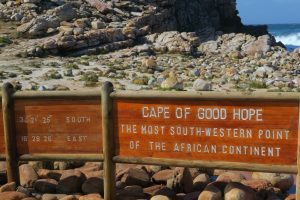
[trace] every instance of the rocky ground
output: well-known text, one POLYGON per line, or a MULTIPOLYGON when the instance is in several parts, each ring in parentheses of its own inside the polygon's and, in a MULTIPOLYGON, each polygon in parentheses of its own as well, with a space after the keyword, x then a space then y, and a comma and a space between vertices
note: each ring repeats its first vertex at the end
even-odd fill
MULTIPOLYGON (((254 36, 249 33, 226 33, 226 29, 235 29, 241 25, 227 26, 219 19, 219 25, 214 24, 215 19, 207 20, 208 16, 199 16, 207 21, 200 24, 191 23, 189 27, 194 27, 195 32, 188 32, 189 28, 185 27, 184 22, 188 23, 187 18, 196 16, 189 16, 176 10, 176 1, 109 1, 105 3, 98 1, 40 1, 36 0, 20 1, 10 1, 2 0, 0 6, 0 72, 1 82, 12 81, 19 90, 87 90, 101 87, 102 82, 108 80, 113 82, 117 90, 207 90, 224 91, 247 90, 287 91, 299 92, 300 61, 299 48, 292 52, 287 51, 269 35, 254 36), (173 14, 177 16, 177 25, 174 21, 173 14)), ((226 8, 231 21, 238 21, 235 15, 231 14, 235 9, 235 5, 226 8)), ((189 5, 200 9, 209 9, 201 6, 205 2, 198 4, 189 5)), ((186 10, 191 13, 193 8, 187 6, 186 10)), ((208 15, 216 10, 212 9, 207 11, 208 15)), ((224 14, 217 7, 220 17, 224 14)))
MULTIPOLYGON (((269 34, 264 27, 247 27, 242 25, 237 13, 234 0, 209 1, 205 0, 135 0, 125 1, 113 0, 109 1, 89 0, 18 0, 14 1, 0 0, 0 83, 12 82, 17 90, 92 90, 99 89, 104 81, 110 80, 118 90, 235 91, 300 92, 300 49, 289 52, 269 34)), ((268 200, 285 199, 290 200, 296 198, 287 192, 294 184, 293 176, 284 174, 235 172, 228 171, 151 166, 123 165, 117 166, 117 195, 120 200, 134 199, 171 200, 202 200, 211 199, 242 200, 263 199, 268 200)), ((101 163, 69 163, 61 162, 51 163, 32 162, 20 166, 21 186, 17 187, 14 183, 5 184, 5 166, 0 162, 0 200, 36 199, 49 200, 64 199, 95 200, 103 198, 103 172, 101 163)))
MULTIPOLYGON (((287 192, 294 182, 293 176, 286 174, 264 173, 255 172, 251 173, 232 171, 201 169, 191 168, 150 166, 118 164, 116 172, 116 184, 117 190, 116 195, 118 200, 142 200, 146 199, 157 200, 260 200, 281 200, 279 199, 291 200, 295 199, 295 195, 288 195, 287 192)), ((11 200, 98 200, 102 200, 103 194, 103 168, 102 163, 59 162, 49 163, 41 162, 29 162, 29 164, 23 164, 19 166, 20 176, 20 186, 16 188, 16 183, 9 183, 0 187, 0 199, 11 200)), ((1 170, 5 167, 0 161, 1 170)))

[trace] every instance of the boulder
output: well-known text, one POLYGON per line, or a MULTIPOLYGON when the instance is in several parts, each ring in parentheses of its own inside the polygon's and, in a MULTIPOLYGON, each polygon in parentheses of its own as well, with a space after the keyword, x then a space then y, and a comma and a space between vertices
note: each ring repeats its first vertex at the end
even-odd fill
POLYGON ((224 193, 225 195, 224 200, 261 200, 263 199, 259 198, 255 191, 248 187, 240 183, 234 182, 230 182, 232 183, 228 183, 225 189, 224 193))
POLYGON ((118 197, 116 198, 120 200, 127 199, 136 199, 145 198, 146 196, 143 192, 143 190, 141 186, 135 185, 133 186, 127 186, 124 188, 120 190, 118 190, 116 196, 118 197))
POLYGON ((34 182, 38 179, 38 175, 31 165, 27 164, 24 164, 19 167, 20 181, 20 185, 26 187, 33 187, 34 182))
POLYGON ((194 177, 193 183, 193 187, 194 191, 202 191, 207 185, 210 181, 210 179, 208 175, 204 173, 199 175, 195 178, 194 177))
POLYGON ((255 179, 257 180, 242 180, 241 183, 257 191, 264 190, 268 189, 268 188, 272 187, 272 185, 269 181, 265 180, 255 179))
POLYGON ((40 179, 38 180, 34 183, 34 187, 36 191, 43 193, 54 193, 56 192, 56 188, 58 184, 58 182, 56 180, 52 179, 40 179))
POLYGON ((285 191, 289 189, 294 183, 294 180, 292 175, 288 174, 270 173, 255 172, 252 174, 252 178, 255 179, 261 179, 269 181, 273 186, 279 188, 283 191, 285 191))
POLYGON ((201 192, 198 198, 198 200, 222 200, 222 194, 221 189, 220 191, 217 187, 210 185, 206 187, 203 192, 201 192))
POLYGON ((41 198, 41 200, 59 200, 67 196, 66 194, 43 194, 41 198))
POLYGON ((77 200, 103 200, 102 196, 99 194, 90 194, 86 195, 79 197, 79 199, 77 200))
POLYGON ((5 184, 0 187, 0 193, 3 192, 15 191, 16 189, 16 183, 14 182, 9 183, 5 184))
POLYGON ((149 176, 145 170, 136 168, 130 168, 123 176, 121 180, 123 182, 127 185, 129 186, 132 185, 139 185, 143 187, 148 186, 150 184, 150 180, 149 176))
POLYGON ((94 177, 90 177, 92 178, 88 178, 82 185, 82 189, 83 193, 87 194, 98 193, 102 194, 103 196, 104 192, 104 183, 102 178, 94 177))
POLYGON ((159 51, 168 51, 174 53, 190 53, 194 52, 196 48, 199 44, 199 40, 198 36, 194 33, 190 32, 189 33, 185 32, 180 33, 176 31, 172 31, 168 32, 164 32, 158 35, 154 43, 154 48, 159 51))
POLYGON ((173 175, 170 179, 167 180, 167 187, 173 190, 178 193, 178 192, 182 192, 187 193, 192 192, 193 188, 193 180, 190 172, 188 168, 178 167, 177 166, 174 170, 173 175))
POLYGON ((156 195, 150 198, 152 199, 149 200, 172 200, 168 197, 163 195, 156 195))
POLYGON ((212 84, 202 79, 196 79, 193 84, 193 89, 196 91, 208 91, 212 90, 212 84))
POLYGON ((83 190, 81 190, 82 185, 86 179, 85 175, 81 172, 78 170, 65 170, 62 174, 62 176, 61 176, 56 189, 58 193, 67 194, 79 193, 83 190))
POLYGON ((0 196, 1 196, 1 199, 6 200, 21 200, 27 197, 24 193, 12 191, 8 191, 10 192, 2 192, 0 196))
POLYGON ((240 181, 245 180, 245 178, 241 173, 237 172, 225 172, 221 174, 220 174, 216 180, 216 181, 225 182, 242 182, 240 181))
POLYGON ((153 182, 159 184, 166 184, 168 179, 172 178, 172 177, 174 173, 174 171, 170 169, 164 169, 166 170, 162 170, 155 173, 152 177, 153 182))
POLYGON ((177 77, 176 75, 173 71, 169 73, 169 77, 161 83, 161 88, 166 89, 172 89, 179 90, 183 90, 183 84, 177 77))

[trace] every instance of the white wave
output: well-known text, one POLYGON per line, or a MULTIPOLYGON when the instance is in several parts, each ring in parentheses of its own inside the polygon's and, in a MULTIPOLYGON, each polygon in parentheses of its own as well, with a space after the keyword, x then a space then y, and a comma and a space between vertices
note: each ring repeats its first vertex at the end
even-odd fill
POLYGON ((281 41, 283 44, 288 45, 300 46, 300 33, 293 33, 295 34, 283 35, 278 36, 274 37, 276 38, 276 41, 281 41))

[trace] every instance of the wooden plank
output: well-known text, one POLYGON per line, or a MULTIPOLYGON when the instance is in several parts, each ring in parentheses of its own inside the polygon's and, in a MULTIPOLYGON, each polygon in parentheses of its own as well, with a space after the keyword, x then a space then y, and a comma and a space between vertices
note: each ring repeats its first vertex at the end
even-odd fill
POLYGON ((172 100, 176 99, 181 100, 192 100, 199 99, 203 100, 214 99, 222 99, 233 100, 231 99, 240 100, 285 100, 283 101, 290 100, 300 100, 300 93, 292 93, 286 92, 288 93, 258 92, 219 92, 209 91, 211 92, 203 91, 198 92, 194 91, 193 92, 189 91, 179 91, 175 92, 169 91, 150 91, 152 92, 146 91, 118 91, 112 93, 111 96, 114 99, 157 99, 164 100, 162 99, 172 100))
POLYGON ((254 172, 254 171, 263 172, 284 173, 297 174, 297 166, 283 165, 275 165, 255 164, 251 163, 231 162, 220 161, 186 160, 182 160, 174 158, 153 158, 145 157, 141 158, 137 157, 132 157, 116 156, 112 159, 118 163, 127 163, 138 164, 155 165, 172 166, 176 166, 180 167, 182 166, 194 168, 207 168, 235 170, 242 170, 254 172))
POLYGON ((8 182, 15 182, 18 186, 19 182, 19 174, 18 163, 16 145, 16 135, 14 123, 14 105, 12 95, 14 91, 14 90, 13 86, 9 83, 5 83, 2 88, 2 102, 3 122, 5 147, 5 151, 7 170, 7 178, 8 182))
POLYGON ((115 154, 113 131, 113 103, 111 98, 110 97, 110 93, 113 92, 113 87, 112 83, 108 82, 105 82, 102 87, 102 115, 103 139, 104 169, 104 199, 107 200, 115 200, 116 198, 116 169, 115 164, 112 159, 115 154))
POLYGON ((160 97, 149 99, 140 98, 136 99, 127 99, 123 98, 114 100, 114 106, 116 149, 116 155, 120 157, 143 158, 143 157, 164 159, 175 158, 179 160, 197 161, 198 160, 212 162, 234 162, 260 164, 272 166, 276 165, 297 166, 298 117, 298 107, 299 105, 297 100, 247 100, 249 101, 221 99, 217 100, 167 99, 160 100, 160 97), (212 117, 210 113, 215 113, 212 117))
POLYGON ((19 158, 20 161, 72 161, 76 160, 83 161, 102 161, 104 160, 102 154, 23 154, 25 155, 21 155, 19 158))
POLYGON ((13 94, 13 98, 16 99, 62 99, 82 99, 87 97, 90 99, 100 99, 101 97, 101 91, 97 90, 92 90, 94 91, 79 91, 81 92, 75 91, 21 91, 13 94))
POLYGON ((101 115, 101 99, 89 100, 89 97, 73 100, 71 99, 59 98, 53 99, 43 98, 38 100, 34 99, 15 99, 15 115, 17 138, 17 144, 18 154, 43 154, 47 153, 58 154, 70 154, 74 153, 89 154, 102 154, 101 115))

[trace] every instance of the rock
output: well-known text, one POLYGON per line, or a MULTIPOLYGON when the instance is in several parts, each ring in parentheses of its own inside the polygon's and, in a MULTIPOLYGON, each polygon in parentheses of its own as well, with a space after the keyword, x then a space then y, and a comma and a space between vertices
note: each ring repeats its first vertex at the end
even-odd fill
POLYGON ((121 190, 117 191, 117 199, 118 199, 122 200, 127 198, 130 199, 136 199, 145 198, 145 193, 144 195, 143 190, 141 186, 140 186, 134 185, 136 186, 127 186, 121 190))
MULTIPOLYGON (((52 162, 44 161, 29 161, 28 164, 32 166, 35 171, 38 171, 40 169, 49 169, 49 168, 53 167, 52 164, 52 162)), ((28 75, 32 74, 32 71, 30 70, 24 70, 23 73, 28 75)))
POLYGON ((269 181, 265 180, 261 180, 258 179, 254 180, 242 180, 241 183, 257 191, 263 190, 267 190, 265 189, 272 187, 272 185, 269 181))
POLYGON ((67 196, 66 194, 43 194, 41 198, 41 200, 59 200, 67 196))
POLYGON ((37 171, 39 177, 43 179, 53 179, 57 181, 59 181, 62 174, 61 175, 62 171, 55 170, 39 169, 38 172, 37 171))
POLYGON ((101 29, 106 28, 106 26, 105 22, 102 22, 101 20, 98 20, 91 22, 91 25, 93 29, 101 29))
POLYGON ((180 81, 178 79, 174 72, 170 72, 169 75, 169 77, 161 83, 161 88, 166 89, 172 89, 179 90, 183 90, 183 83, 180 81))
POLYGON ((18 186, 16 190, 18 192, 20 192, 26 195, 27 196, 31 196, 32 192, 32 188, 27 188, 20 186, 18 186))
POLYGON ((151 57, 150 58, 146 58, 142 60, 142 62, 141 67, 147 69, 155 69, 157 67, 157 63, 155 58, 151 57))
POLYGON ((198 198, 198 200, 222 200, 222 193, 218 188, 211 185, 209 186, 207 186, 203 192, 201 192, 198 198))
POLYGON ((98 194, 90 194, 86 195, 79 197, 79 199, 77 200, 103 200, 102 196, 98 194))
POLYGON ((169 197, 161 195, 157 195, 153 196, 150 200, 171 200, 169 197))
POLYGON ((36 172, 31 165, 27 164, 24 164, 19 167, 20 179, 20 185, 26 187, 33 187, 34 182, 38 179, 38 176, 36 172))
POLYGON ((36 191, 43 193, 54 193, 56 192, 56 188, 58 184, 58 182, 56 180, 52 179, 40 179, 38 180, 34 183, 34 187, 36 191))
POLYGON ((212 84, 202 79, 196 79, 193 84, 193 89, 196 91, 208 91, 212 90, 212 84))
POLYGON ((24 193, 12 191, 8 191, 10 192, 2 192, 1 195, 1 199, 6 200, 19 200, 23 199, 27 197, 24 193))
POLYGON ((210 181, 210 180, 208 175, 203 173, 203 174, 198 175, 195 179, 194 177, 193 183, 193 187, 194 191, 202 191, 207 185, 210 181))
POLYGON ((166 188, 166 186, 160 185, 154 185, 143 189, 143 192, 148 195, 150 196, 154 196, 155 195, 161 190, 166 188))
POLYGON ((21 200, 39 200, 34 197, 28 197, 21 200))
POLYGON ((62 176, 61 176, 57 186, 57 191, 58 193, 67 194, 80 193, 81 191, 81 187, 84 182, 86 179, 85 175, 81 172, 77 170, 65 170, 62 174, 62 176))
POLYGON ((16 189, 16 183, 14 182, 10 182, 12 183, 8 183, 6 184, 1 186, 0 189, 0 193, 3 192, 15 191, 16 189))
POLYGON ((252 178, 255 179, 261 179, 269 181, 273 186, 279 188, 283 191, 285 191, 287 190, 293 185, 294 181, 293 176, 288 174, 269 173, 256 172, 255 171, 252 175, 252 178))
POLYGON ((255 76, 262 78, 268 77, 269 76, 273 73, 274 69, 270 67, 266 66, 261 67, 257 68, 255 72, 254 73, 255 76))
POLYGON ((173 177, 167 180, 167 187, 173 190, 178 193, 179 192, 189 193, 190 192, 193 190, 193 180, 190 172, 188 168, 176 167, 175 170, 174 168, 173 177))
POLYGON ((64 4, 64 5, 57 7, 54 9, 54 15, 59 18, 60 21, 69 21, 75 18, 76 18, 77 14, 77 12, 71 4, 64 4))
POLYGON ((104 183, 102 178, 94 177, 90 177, 92 178, 89 178, 83 183, 82 188, 83 193, 87 194, 98 193, 102 194, 103 196, 104 192, 104 183))
POLYGON ((240 183, 234 182, 236 183, 230 182, 232 183, 228 183, 226 187, 224 192, 225 194, 224 200, 258 200, 262 199, 257 196, 255 191, 250 188, 247 187, 240 183))
POLYGON ((286 200, 296 200, 296 195, 295 194, 291 194, 284 199, 286 200))
POLYGON ((144 171, 146 170, 135 168, 130 168, 123 176, 121 180, 123 182, 127 185, 129 186, 132 185, 139 185, 143 187, 148 186, 150 184, 150 180, 149 175, 144 171))
POLYGON ((162 188, 158 190, 153 194, 156 195, 161 195, 169 197, 171 199, 173 199, 175 195, 175 192, 171 189, 166 187, 162 187, 162 188))
POLYGON ((216 181, 223 182, 240 182, 246 178, 241 174, 237 172, 225 172, 221 174, 220 174, 216 180, 216 181))
POLYGON ((196 35, 195 33, 188 33, 184 32, 180 33, 176 31, 172 31, 170 32, 165 32, 160 34, 155 41, 154 46, 155 49, 159 51, 164 51, 166 50, 173 53, 191 53, 195 51, 196 47, 199 43, 199 39, 196 35))
POLYGON ((201 193, 200 191, 195 191, 197 192, 193 192, 186 194, 183 198, 183 200, 198 200, 198 198, 201 193))
POLYGON ((270 51, 272 45, 274 45, 275 41, 274 37, 269 35, 265 35, 257 38, 257 40, 252 43, 249 43, 247 44, 243 47, 242 48, 248 56, 249 55, 255 55, 255 53, 261 53, 265 54, 269 51, 270 51))
POLYGON ((172 177, 174 173, 174 171, 170 169, 164 169, 166 170, 162 170, 155 173, 152 177, 153 182, 159 184, 166 184, 168 179, 172 178, 172 177))
POLYGON ((263 55, 270 51, 271 47, 275 45, 275 41, 274 37, 269 35, 265 35, 258 37, 240 33, 236 34, 232 33, 230 34, 225 34, 218 36, 217 40, 213 41, 204 42, 198 47, 198 51, 199 51, 205 54, 214 54, 219 53, 228 54, 233 59, 239 59, 243 57, 243 55, 248 55, 253 56, 257 54, 261 54, 263 55))
POLYGON ((58 200, 77 200, 81 197, 78 195, 69 195, 65 196, 62 198, 58 200))
POLYGON ((86 0, 90 5, 94 7, 99 11, 104 14, 105 14, 113 9, 108 5, 109 4, 103 2, 99 0, 86 0))

